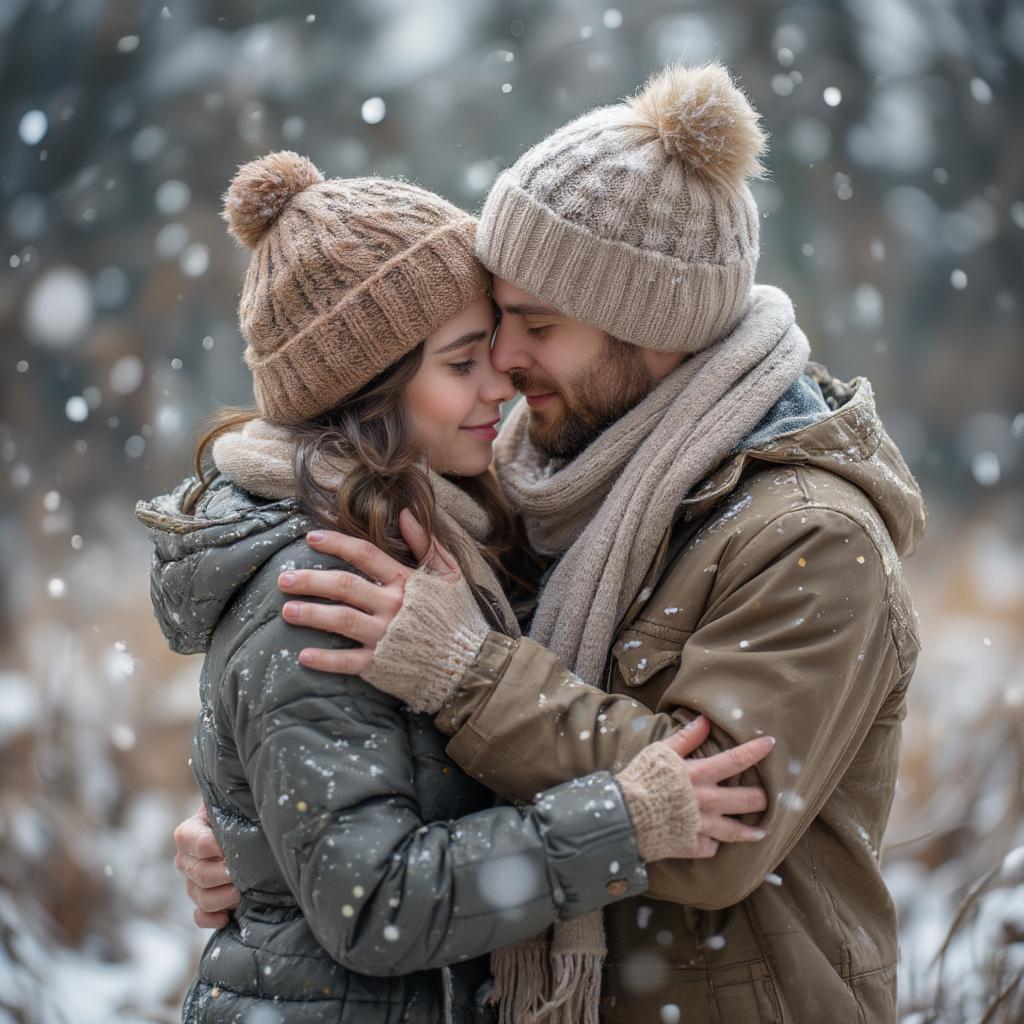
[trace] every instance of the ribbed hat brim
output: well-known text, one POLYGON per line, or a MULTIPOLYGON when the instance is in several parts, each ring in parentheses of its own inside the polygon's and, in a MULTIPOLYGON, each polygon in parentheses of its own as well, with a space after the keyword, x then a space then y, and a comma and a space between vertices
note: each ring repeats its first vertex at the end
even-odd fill
POLYGON ((603 330, 621 340, 656 350, 695 353, 729 332, 747 308, 755 269, 750 259, 732 263, 684 262, 654 251, 638 249, 620 241, 601 238, 550 211, 521 188, 507 172, 498 178, 483 208, 477 232, 476 256, 491 273, 507 280, 564 313, 603 330))
POLYGON ((330 309, 321 314, 269 355, 259 357, 247 346, 244 357, 252 372, 257 403, 265 419, 289 425, 316 417, 358 391, 449 320, 486 293, 491 279, 474 256, 475 220, 468 218, 437 230, 386 263, 330 309), (344 340, 335 347, 324 341, 333 336, 344 340))

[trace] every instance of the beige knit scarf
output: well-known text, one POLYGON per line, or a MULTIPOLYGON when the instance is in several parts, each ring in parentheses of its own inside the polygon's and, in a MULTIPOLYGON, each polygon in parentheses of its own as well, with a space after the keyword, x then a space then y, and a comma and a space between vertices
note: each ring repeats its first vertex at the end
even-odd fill
POLYGON ((505 493, 522 516, 531 545, 539 552, 562 557, 544 589, 531 629, 531 638, 551 650, 585 682, 600 687, 608 653, 625 612, 634 601, 683 498, 728 456, 802 373, 811 349, 796 321, 792 302, 784 292, 771 286, 754 286, 747 312, 730 334, 688 359, 570 463, 552 462, 535 449, 528 439, 528 413, 521 404, 512 414, 496 446, 496 469, 505 493))
MULTIPOLYGON (((569 1024, 596 1024, 601 965, 604 957, 603 925, 599 914, 555 924, 541 935, 516 945, 491 952, 491 970, 496 982, 492 1000, 496 1002, 500 1024, 519 1024, 541 1020, 541 1008, 562 1009, 562 1016, 548 1018, 569 1024), (549 992, 553 977, 558 985, 554 992, 549 992)), ((288 431, 258 418, 244 425, 243 429, 222 436, 214 443, 213 456, 217 468, 233 482, 259 497, 280 500, 295 495, 293 463, 294 444, 288 431)), ((438 505, 438 514, 461 541, 470 561, 466 572, 476 584, 494 593, 512 635, 519 636, 514 614, 488 562, 479 553, 478 547, 487 540, 491 525, 486 512, 461 489, 441 475, 427 471, 438 505)), ((313 467, 317 482, 329 489, 337 489, 347 468, 343 462, 313 467)))

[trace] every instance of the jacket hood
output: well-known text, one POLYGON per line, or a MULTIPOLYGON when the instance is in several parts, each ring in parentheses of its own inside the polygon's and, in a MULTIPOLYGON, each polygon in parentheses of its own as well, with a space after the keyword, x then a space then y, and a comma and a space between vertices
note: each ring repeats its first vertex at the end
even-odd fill
POLYGON ((170 493, 136 505, 136 516, 148 529, 154 548, 150 578, 150 589, 155 615, 172 650, 184 654, 202 653, 208 649, 212 633, 227 605, 269 559, 312 528, 309 518, 299 513, 294 499, 271 502, 261 501, 219 476, 203 496, 193 516, 182 511, 183 500, 194 478, 189 478, 170 493))
POLYGON ((681 510, 689 517, 699 515, 736 487, 744 470, 751 462, 796 463, 820 467, 856 485, 868 496, 884 521, 899 557, 912 555, 923 535, 927 519, 925 503, 919 486, 877 414, 872 386, 866 378, 858 377, 847 383, 834 378, 825 367, 813 362, 807 364, 806 375, 818 385, 827 408, 821 415, 805 402, 801 417, 795 418, 791 403, 780 403, 774 412, 777 418, 761 424, 742 447, 699 487, 698 491, 682 503, 681 510), (805 425, 790 429, 798 421, 805 425))

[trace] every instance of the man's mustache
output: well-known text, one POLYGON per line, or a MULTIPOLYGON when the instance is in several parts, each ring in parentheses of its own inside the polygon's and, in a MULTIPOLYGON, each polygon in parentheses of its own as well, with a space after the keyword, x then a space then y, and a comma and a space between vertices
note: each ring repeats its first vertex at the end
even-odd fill
POLYGON ((512 371, 510 375, 513 386, 521 393, 534 395, 539 394, 560 393, 560 389, 550 381, 540 377, 530 375, 521 371, 512 371))

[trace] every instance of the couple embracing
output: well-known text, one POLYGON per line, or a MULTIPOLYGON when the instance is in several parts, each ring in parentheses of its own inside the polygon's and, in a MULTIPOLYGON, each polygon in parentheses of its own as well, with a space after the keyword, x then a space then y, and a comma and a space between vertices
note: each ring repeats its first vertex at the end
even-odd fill
POLYGON ((920 490, 878 419, 867 380, 840 381, 814 362, 785 292, 755 283, 759 215, 747 181, 760 173, 764 141, 758 116, 721 66, 666 69, 630 100, 586 113, 531 149, 498 178, 477 221, 435 195, 397 179, 324 179, 306 159, 283 151, 242 166, 225 196, 229 231, 253 251, 239 310, 258 411, 228 414, 200 441, 194 478, 137 509, 155 544, 151 594, 161 627, 175 651, 205 654, 192 762, 205 807, 175 833, 199 921, 216 927, 185 1003, 185 1021, 624 1024, 896 1021, 897 920, 879 870, 879 850, 893 795, 906 693, 920 644, 899 560, 917 545, 926 520, 920 490), (500 404, 525 394, 498 431, 500 404))

